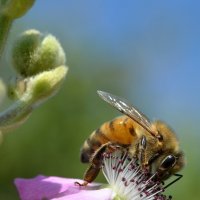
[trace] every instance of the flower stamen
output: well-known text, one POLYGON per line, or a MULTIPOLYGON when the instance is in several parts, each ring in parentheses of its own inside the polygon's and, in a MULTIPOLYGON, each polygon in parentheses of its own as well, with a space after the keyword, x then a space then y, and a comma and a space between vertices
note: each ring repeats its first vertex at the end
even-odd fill
POLYGON ((154 181, 154 177, 156 176, 156 173, 152 175, 142 170, 135 158, 131 158, 128 156, 128 152, 123 152, 119 150, 114 151, 116 152, 110 153, 103 153, 103 161, 102 170, 105 177, 114 192, 118 198, 128 200, 170 200, 171 196, 167 197, 161 193, 164 191, 163 184, 159 181, 154 181))

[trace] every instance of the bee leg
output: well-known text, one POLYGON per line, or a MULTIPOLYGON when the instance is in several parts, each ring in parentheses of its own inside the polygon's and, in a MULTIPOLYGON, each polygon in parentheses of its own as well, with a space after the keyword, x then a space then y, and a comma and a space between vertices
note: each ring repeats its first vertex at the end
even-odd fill
POLYGON ((148 161, 146 159, 146 153, 147 141, 145 136, 143 135, 140 140, 140 142, 138 146, 138 150, 139 154, 138 153, 139 157, 139 161, 141 165, 143 170, 148 170, 148 161))
POLYGON ((165 190, 167 188, 176 182, 184 176, 180 174, 174 174, 174 176, 178 177, 173 181, 164 187, 165 190))
POLYGON ((96 151, 92 157, 90 161, 91 165, 89 167, 86 171, 84 175, 84 181, 83 183, 75 182, 76 185, 83 186, 87 186, 87 184, 92 182, 96 178, 100 171, 102 164, 103 156, 102 158, 103 153, 108 152, 110 153, 117 149, 119 147, 114 144, 114 143, 109 142, 104 144, 100 147, 96 151))
POLYGON ((75 185, 82 186, 87 186, 89 182, 90 184, 97 176, 101 168, 99 165, 96 165, 92 163, 88 168, 85 173, 84 175, 84 179, 83 183, 75 182, 75 185))

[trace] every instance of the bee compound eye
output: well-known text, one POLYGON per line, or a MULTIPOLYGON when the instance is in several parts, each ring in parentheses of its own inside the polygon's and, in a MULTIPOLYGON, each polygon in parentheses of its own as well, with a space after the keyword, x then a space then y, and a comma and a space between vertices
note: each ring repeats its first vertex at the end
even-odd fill
POLYGON ((160 167, 164 169, 166 169, 170 168, 174 166, 176 162, 176 159, 174 155, 168 155, 167 158, 166 156, 162 162, 160 167))

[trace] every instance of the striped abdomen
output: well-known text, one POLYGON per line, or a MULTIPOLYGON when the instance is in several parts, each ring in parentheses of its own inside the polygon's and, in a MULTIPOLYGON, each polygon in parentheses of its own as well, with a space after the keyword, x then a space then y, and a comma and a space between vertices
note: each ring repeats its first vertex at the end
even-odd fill
POLYGON ((113 142, 124 145, 129 145, 134 141, 137 139, 136 129, 140 126, 128 117, 124 115, 114 119, 114 120, 107 122, 106 122, 102 125, 97 130, 93 131, 89 138, 85 141, 81 150, 81 162, 85 163, 89 162, 90 159, 92 155, 95 151, 97 149, 103 144, 104 144, 110 141, 113 142))

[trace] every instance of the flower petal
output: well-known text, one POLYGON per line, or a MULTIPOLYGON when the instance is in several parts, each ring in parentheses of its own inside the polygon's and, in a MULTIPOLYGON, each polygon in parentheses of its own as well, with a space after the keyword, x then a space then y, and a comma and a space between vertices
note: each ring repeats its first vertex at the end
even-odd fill
POLYGON ((91 199, 96 200, 111 200, 112 198, 112 193, 111 189, 107 188, 105 188, 101 189, 101 185, 99 184, 92 184, 89 186, 85 187, 81 187, 77 186, 73 183, 77 182, 75 181, 82 182, 82 180, 56 177, 50 176, 52 177, 41 176, 41 175, 31 179, 26 179, 18 178, 14 181, 19 193, 21 200, 45 200, 49 199, 56 200, 56 199, 61 200, 66 200, 64 199, 73 200, 87 200, 91 199))

